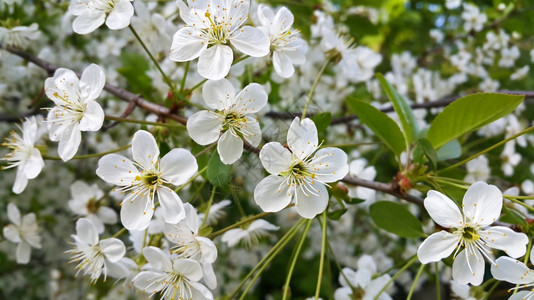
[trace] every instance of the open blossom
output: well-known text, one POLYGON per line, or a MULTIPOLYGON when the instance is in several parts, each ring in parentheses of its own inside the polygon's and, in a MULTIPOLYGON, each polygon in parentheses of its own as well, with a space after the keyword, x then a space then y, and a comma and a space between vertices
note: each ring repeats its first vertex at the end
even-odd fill
POLYGON ((49 110, 47 118, 50 140, 55 141, 59 141, 58 153, 63 161, 67 161, 71 159, 77 151, 81 141, 81 131, 98 131, 102 126, 104 118, 104 113, 100 105, 95 101, 99 96, 105 84, 105 74, 101 67, 95 64, 91 64, 84 71, 80 79, 76 75, 73 71, 62 68, 57 69, 53 77, 47 78, 45 82, 45 91, 48 98, 54 102, 56 106, 49 110))
POLYGON ((499 218, 503 202, 502 192, 497 187, 481 182, 475 182, 467 191, 463 199, 462 212, 453 201, 446 196, 436 191, 430 191, 424 201, 424 206, 433 220, 442 227, 449 228, 452 232, 442 231, 433 234, 424 241, 420 246, 417 253, 420 261, 424 264, 435 262, 447 257, 453 253, 454 262, 452 269, 452 275, 454 280, 461 284, 467 284, 478 285, 482 282, 484 274, 484 257, 494 263, 491 248, 502 250, 510 256, 516 258, 525 254, 528 241, 526 234, 516 232, 509 228, 501 226, 488 226, 499 218))
POLYGON ((198 166, 195 158, 188 149, 176 148, 167 153, 163 158, 159 158, 160 151, 154 137, 147 131, 139 130, 134 135, 132 143, 132 154, 134 162, 119 154, 108 154, 99 160, 96 174, 101 178, 109 183, 116 185, 121 192, 126 195, 121 205, 120 215, 122 224, 129 230, 143 230, 147 228, 154 213, 154 202, 156 195, 162 208, 165 222, 175 224, 185 217, 183 202, 173 189, 168 188, 165 184, 176 185, 184 184, 197 172, 198 166))
POLYGON ((19 210, 15 204, 9 203, 7 206, 7 216, 12 223, 4 227, 3 230, 4 237, 11 242, 17 243, 16 256, 17 263, 22 264, 26 264, 29 262, 31 254, 31 247, 39 249, 41 248, 41 238, 38 234, 39 228, 37 223, 35 213, 26 214, 22 218, 19 210))
POLYGON ((347 155, 340 149, 331 147, 319 149, 317 129, 313 121, 307 118, 301 121, 297 116, 293 121, 289 129, 287 137, 288 149, 276 142, 267 143, 260 152, 260 159, 265 169, 271 174, 259 182, 254 191, 254 198, 257 204, 265 211, 274 212, 279 211, 285 207, 295 198, 296 211, 303 217, 312 218, 326 209, 329 198, 326 183, 338 181, 348 173, 347 155))
MULTIPOLYGON (((503 255, 497 259, 495 264, 491 266, 491 272, 494 278, 498 280, 505 281, 519 285, 511 290, 528 288, 528 290, 519 291, 511 296, 508 300, 517 300, 530 299, 534 298, 534 270, 528 268, 524 263, 503 255)), ((530 251, 530 262, 534 264, 534 251, 530 251)))
POLYGON ((203 91, 203 96, 207 105, 216 111, 201 111, 196 113, 190 117, 187 123, 187 129, 192 139, 200 145, 205 145, 210 144, 218 140, 217 150, 223 163, 227 164, 231 164, 238 160, 242 155, 244 142, 243 139, 253 146, 258 146, 261 140, 261 131, 259 123, 252 114, 261 110, 267 104, 267 94, 261 85, 252 82, 236 95, 234 88, 228 79, 223 79, 215 81, 209 81, 204 84, 203 91))
POLYGON ((97 229, 89 219, 85 218, 80 218, 76 224, 76 235, 71 235, 75 241, 74 248, 66 252, 73 255, 71 261, 77 263, 76 269, 78 273, 82 271, 84 275, 89 275, 94 283, 100 277, 103 272, 104 279, 109 275, 115 277, 121 277, 123 267, 118 263, 123 257, 126 251, 125 247, 122 241, 116 238, 111 238, 100 240, 97 229))
POLYGON ((244 25, 248 17, 250 0, 226 0, 220 1, 214 0, 200 1, 188 0, 187 4, 182 0, 177 0, 180 11, 180 15, 186 25, 174 34, 169 58, 172 60, 180 62, 190 61, 199 58, 198 65, 198 71, 201 76, 208 79, 217 80, 225 77, 228 73, 234 58, 234 54, 230 45, 242 53, 255 57, 261 57, 268 54, 270 42, 266 34, 257 28, 244 25))
POLYGON ((5 44, 3 45, 14 47, 25 48, 29 46, 31 40, 36 40, 40 37, 40 33, 37 23, 33 23, 29 26, 16 26, 9 28, 0 26, 0 43, 5 44))
POLYGON ((72 0, 69 7, 69 12, 76 17, 72 25, 73 31, 79 34, 87 34, 92 32, 102 25, 105 22, 108 27, 113 30, 121 29, 126 27, 130 24, 130 20, 134 13, 134 9, 131 3, 131 0, 72 0))
POLYGON ((2 169, 5 169, 17 167, 17 172, 12 191, 17 194, 22 193, 26 187, 29 179, 33 179, 37 177, 44 166, 44 162, 40 152, 35 146, 35 142, 40 138, 36 117, 33 116, 28 118, 22 123, 22 127, 16 125, 22 133, 22 137, 14 131, 10 132, 10 137, 6 138, 4 143, 2 145, 12 150, 1 159, 7 161, 8 165, 2 169))
MULTIPOLYGON (((373 258, 368 255, 363 255, 358 261, 358 270, 356 271, 349 268, 344 268, 339 276, 339 280, 341 287, 336 290, 334 294, 334 300, 346 300, 357 299, 370 300, 374 299, 385 285, 390 281, 391 277, 387 274, 373 278, 377 273, 377 267, 373 258)), ((385 291, 380 294, 378 298, 380 300, 389 300, 393 298, 385 291)))
POLYGON ((262 219, 257 220, 249 224, 244 228, 235 228, 231 229, 224 233, 221 239, 223 242, 227 243, 229 247, 233 247, 239 243, 239 241, 243 240, 246 246, 249 247, 253 244, 257 243, 261 237, 269 235, 269 231, 275 231, 279 229, 279 227, 268 222, 262 219))
POLYGON ((285 7, 281 7, 275 14, 269 6, 261 4, 258 7, 258 16, 261 24, 258 28, 266 33, 270 40, 271 46, 273 65, 274 69, 278 75, 284 78, 290 78, 294 73, 294 65, 305 63, 305 54, 308 49, 306 43, 299 35, 299 31, 292 28, 294 18, 291 12, 285 7))
POLYGON ((151 246, 143 248, 143 254, 149 263, 133 280, 134 286, 152 295, 156 293, 161 292, 164 299, 205 300, 214 299, 212 294, 205 286, 198 282, 203 277, 201 266, 197 261, 190 259, 176 258, 172 258, 165 254, 161 249, 151 246))

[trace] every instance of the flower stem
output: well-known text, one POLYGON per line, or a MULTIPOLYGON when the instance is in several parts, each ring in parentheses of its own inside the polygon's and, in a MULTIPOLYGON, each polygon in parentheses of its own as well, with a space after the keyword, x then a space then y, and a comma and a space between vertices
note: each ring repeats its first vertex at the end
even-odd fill
POLYGON ((192 177, 186 182, 174 190, 176 193, 183 189, 184 188, 189 184, 192 182, 204 172, 207 170, 207 166, 202 169, 196 174, 192 177))
POLYGON ((159 126, 177 128, 184 128, 187 126, 180 124, 171 124, 167 123, 153 122, 141 120, 130 119, 117 117, 111 116, 105 116, 105 119, 120 122, 124 122, 131 123, 148 125, 159 126))
POLYGON ((207 208, 205 212, 205 215, 203 219, 200 227, 198 228, 202 228, 205 225, 206 221, 207 221, 211 206, 213 202, 214 196, 215 196, 216 186, 213 186, 213 187, 208 204, 207 208))
POLYGON ((324 210, 322 214, 322 223, 321 221, 322 229, 322 239, 321 248, 320 261, 318 277, 315 295, 315 300, 318 300, 321 287, 322 278, 324 265, 325 253, 326 246, 327 232, 326 227, 327 229, 326 209, 324 210))
POLYGON ((441 300, 441 293, 440 288, 441 286, 439 276, 439 262, 436 262, 435 265, 435 276, 436 294, 436 300, 441 300))
MULTIPOLYGON (((70 159, 84 159, 88 158, 104 156, 104 155, 113 153, 125 150, 131 147, 131 145, 127 145, 122 147, 108 151, 104 152, 91 154, 75 156, 70 159)), ((61 160, 61 158, 59 157, 53 156, 43 155, 43 159, 54 160, 61 160)))
POLYGON ((308 95, 308 96, 302 115, 301 120, 305 118, 308 109, 312 98, 319 81, 330 61, 330 59, 327 59, 321 68, 315 79, 313 84, 308 95))
POLYGON ((421 274, 424 269, 425 265, 423 264, 422 263, 418 271, 410 289, 408 295, 406 299, 409 300, 410 300, 412 296, 416 286, 421 274))
POLYGON ((111 237, 112 238, 116 238, 128 230, 125 228, 123 228, 120 230, 111 237))
POLYGON ((313 219, 309 219, 307 222, 306 226, 299 241, 295 252, 287 275, 285 284, 283 290, 283 296, 282 300, 284 300, 287 298, 287 294, 289 289, 289 285, 295 265, 300 253, 303 244, 305 240, 313 219))
POLYGON ((184 89, 186 80, 188 73, 188 72, 190 65, 190 61, 187 61, 185 67, 184 74, 181 81, 179 93, 182 94, 184 89))
POLYGON ((417 255, 414 255, 396 274, 391 277, 391 278, 382 288, 377 294, 374 299, 374 300, 378 300, 380 296, 396 278, 399 276, 417 260, 417 255))

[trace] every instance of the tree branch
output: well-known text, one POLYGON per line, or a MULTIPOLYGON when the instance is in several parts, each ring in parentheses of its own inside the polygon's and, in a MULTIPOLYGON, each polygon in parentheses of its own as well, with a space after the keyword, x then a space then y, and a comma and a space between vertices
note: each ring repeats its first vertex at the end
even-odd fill
POLYGON ((352 185, 364 187, 383 192, 401 199, 417 204, 421 206, 423 205, 423 199, 419 197, 409 194, 405 193, 405 194, 398 192, 394 187, 392 183, 384 183, 366 180, 346 175, 341 181, 352 185))

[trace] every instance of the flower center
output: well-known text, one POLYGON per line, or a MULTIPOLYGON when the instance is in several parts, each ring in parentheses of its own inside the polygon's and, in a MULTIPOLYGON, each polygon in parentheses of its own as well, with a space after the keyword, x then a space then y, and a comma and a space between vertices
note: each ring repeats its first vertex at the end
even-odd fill
POLYGON ((88 6, 96 10, 102 11, 106 13, 110 13, 113 9, 116 3, 116 1, 114 0, 93 0, 92 2, 88 4, 88 6))
POLYGON ((474 242, 476 241, 481 237, 479 236, 477 228, 469 227, 469 226, 463 228, 462 236, 464 240, 465 241, 470 242, 474 242))
POLYGON ((138 181, 142 182, 143 185, 147 186, 151 189, 153 189, 157 186, 161 184, 161 179, 159 174, 154 171, 150 171, 141 176, 137 176, 135 179, 138 181))
POLYGON ((232 23, 227 23, 223 18, 222 22, 216 19, 214 20, 211 16, 210 12, 206 11, 205 16, 208 20, 210 24, 209 27, 202 31, 207 35, 209 45, 222 44, 226 44, 230 32, 229 29, 232 23))

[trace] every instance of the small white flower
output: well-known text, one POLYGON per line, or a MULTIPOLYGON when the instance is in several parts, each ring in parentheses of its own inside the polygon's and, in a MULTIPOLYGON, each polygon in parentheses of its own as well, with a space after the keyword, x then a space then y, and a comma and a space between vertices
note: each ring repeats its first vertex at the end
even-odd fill
POLYGON ((472 30, 477 31, 481 31, 485 22, 488 20, 486 14, 480 12, 479 8, 472 4, 463 3, 464 10, 461 15, 462 19, 464 19, 464 24, 463 26, 465 31, 470 31, 472 30))
POLYGON ((36 117, 33 116, 28 118, 22 124, 21 128, 18 124, 17 126, 22 133, 22 137, 14 131, 10 132, 10 137, 6 138, 4 143, 2 145, 12 150, 1 159, 7 161, 8 166, 2 168, 5 169, 17 167, 17 172, 12 191, 17 194, 22 193, 28 184, 28 179, 33 179, 37 177, 45 165, 40 152, 35 146, 35 142, 40 138, 36 117))
POLYGON ((49 138, 53 141, 59 141, 58 152, 63 161, 67 161, 71 159, 77 151, 81 141, 81 131, 98 131, 102 126, 104 118, 104 113, 100 105, 95 101, 99 96, 105 84, 105 74, 101 67, 93 63, 84 70, 80 80, 73 71, 62 68, 57 69, 53 77, 47 78, 45 82, 45 91, 48 98, 54 102, 56 106, 50 109, 48 113, 47 119, 49 131, 49 138))
POLYGON ((10 241, 18 244, 16 251, 16 259, 18 264, 26 264, 29 262, 31 254, 31 247, 39 249, 41 248, 41 238, 38 234, 39 228, 37 223, 35 213, 26 214, 22 218, 19 210, 15 204, 9 203, 7 206, 7 215, 9 219, 13 224, 9 224, 3 228, 4 237, 10 241))
POLYGON ((231 164, 238 160, 242 155, 244 142, 243 139, 253 146, 258 146, 261 140, 261 131, 260 126, 253 114, 261 110, 267 104, 267 94, 262 86, 256 83, 251 83, 236 95, 233 85, 226 79, 214 81, 209 81, 204 84, 203 91, 203 96, 207 105, 216 111, 201 111, 196 113, 189 118, 187 123, 187 127, 189 134, 194 141, 201 145, 208 145, 218 140, 217 150, 223 163, 227 164, 231 164))
POLYGON ((134 135, 132 143, 132 154, 134 162, 119 154, 108 154, 99 160, 96 174, 104 180, 119 187, 120 192, 127 193, 121 205, 120 215, 122 224, 129 230, 143 230, 147 228, 154 213, 154 202, 156 195, 162 208, 165 222, 175 224, 185 217, 183 202, 173 189, 165 186, 165 184, 180 185, 188 181, 199 169, 195 158, 188 149, 176 148, 167 153, 163 158, 159 159, 160 152, 154 137, 147 131, 139 130, 134 135))
POLYGON ((161 249, 151 246, 143 249, 143 254, 149 263, 145 270, 139 273, 133 280, 135 287, 153 295, 158 292, 161 292, 163 297, 167 300, 173 299, 196 300, 208 300, 213 299, 213 295, 205 286, 198 282, 203 277, 201 265, 196 261, 191 259, 185 259, 171 258, 164 253, 161 249))
POLYGON ((71 235, 75 241, 75 247, 71 250, 65 252, 73 255, 70 262, 74 262, 78 263, 75 269, 77 269, 77 274, 83 270, 83 275, 90 275, 92 282, 96 282, 103 272, 105 280, 110 271, 114 275, 119 275, 113 277, 121 277, 120 271, 116 273, 116 270, 121 270, 123 267, 117 264, 123 257, 126 251, 124 244, 121 240, 114 238, 105 239, 100 241, 97 229, 89 219, 85 218, 80 218, 76 224, 76 235, 71 235))
POLYGON ((224 233, 221 238, 222 241, 228 244, 229 247, 232 247, 236 245, 242 240, 244 241, 246 247, 250 247, 254 244, 258 243, 258 240, 262 237, 269 235, 268 231, 275 231, 280 228, 264 220, 260 219, 252 222, 245 228, 237 228, 231 229, 224 233))
POLYGON ((488 226, 499 218, 503 202, 502 192, 497 187, 481 182, 476 182, 468 189, 463 198, 462 212, 453 201, 443 194, 436 191, 430 191, 424 201, 424 206, 433 220, 442 227, 449 228, 452 233, 445 231, 436 232, 429 237, 420 245, 417 253, 420 261, 424 264, 440 261, 453 253, 454 262, 452 269, 452 275, 454 280, 461 284, 467 284, 478 285, 482 282, 484 274, 484 257, 493 263, 491 248, 502 250, 512 257, 520 257, 526 252, 527 236, 523 233, 518 233, 509 228, 501 226, 488 226), (461 247, 465 248, 460 251, 461 247))
MULTIPOLYGON (((521 262, 506 256, 501 256, 496 260, 495 264, 491 266, 491 272, 494 278, 498 280, 505 281, 519 285, 509 291, 518 289, 529 288, 529 290, 520 291, 512 295, 508 300, 513 300, 532 299, 534 296, 534 290, 532 289, 534 286, 534 270, 528 268, 525 264, 521 262)), ((531 263, 534 263, 534 251, 531 251, 530 258, 531 263)))
POLYGON ((117 215, 115 211, 109 207, 103 206, 99 202, 104 195, 104 194, 95 183, 90 186, 82 181, 77 181, 72 184, 70 189, 71 191, 72 198, 68 203, 69 208, 76 214, 87 218, 91 220, 97 229, 99 233, 103 233, 104 229, 104 223, 109 224, 113 224, 117 222, 117 215))
POLYGON ((444 5, 448 8, 446 9, 454 9, 460 7, 461 3, 462 5, 462 0, 446 0, 446 4, 444 5))
POLYGON ((297 211, 303 218, 312 218, 326 209, 329 198, 326 183, 338 181, 348 173, 347 155, 341 149, 329 147, 317 150, 319 147, 317 129, 313 121, 307 118, 301 121, 297 116, 293 121, 289 129, 287 137, 289 149, 283 147, 280 143, 274 142, 267 143, 260 152, 260 159, 265 169, 271 174, 259 182, 254 191, 254 198, 257 204, 265 211, 274 212, 279 211, 288 205, 294 197, 297 211))
MULTIPOLYGON (((349 165, 349 174, 354 177, 362 179, 371 181, 375 179, 376 175, 376 170, 374 166, 369 166, 367 161, 365 158, 361 158, 352 161, 349 165)), ((375 190, 363 187, 354 187, 350 186, 348 194, 349 196, 366 200, 365 204, 363 205, 368 206, 374 202, 376 198, 376 192, 375 190)))
MULTIPOLYGON (((357 296, 357 299, 370 300, 374 299, 381 290, 389 281, 392 278, 387 274, 374 278, 373 277, 377 272, 377 267, 372 257, 368 255, 363 255, 358 261, 358 270, 356 271, 349 268, 345 268, 341 271, 344 273, 339 275, 339 280, 341 287, 336 290, 334 296, 334 300, 350 300, 357 296), (353 286, 355 290, 351 290, 353 286)), ((379 295, 379 300, 388 300, 392 299, 387 292, 384 292, 379 295)))
POLYGON ((30 41, 38 39, 40 36, 40 32, 38 29, 38 24, 34 23, 29 26, 17 26, 10 28, 0 27, 0 43, 4 44, 4 45, 13 47, 26 48, 30 43, 30 41))
POLYGON ((488 179, 491 173, 491 169, 490 168, 488 159, 483 155, 482 155, 470 161, 466 164, 467 173, 464 181, 471 183, 478 181, 484 181, 488 179))
POLYGON ((285 7, 281 7, 275 14, 269 6, 262 4, 258 5, 258 17, 261 24, 258 28, 266 33, 270 38, 273 63, 274 69, 278 75, 284 78, 290 78, 294 73, 294 65, 305 63, 305 54, 307 50, 306 42, 299 36, 299 31, 292 28, 294 18, 291 12, 285 7))
POLYGON ((134 9, 130 1, 131 0, 72 0, 69 7, 69 12, 76 17, 72 25, 73 31, 79 34, 87 34, 92 32, 102 25, 105 22, 108 27, 113 30, 121 29, 126 27, 130 24, 130 20, 134 13, 134 9))
POLYGON ((199 58, 198 65, 198 71, 201 76, 208 79, 216 80, 224 78, 229 72, 233 60, 234 54, 229 44, 244 54, 256 57, 261 57, 269 54, 269 39, 266 34, 257 28, 244 25, 248 17, 250 0, 229 0, 219 1, 215 0, 199 1, 188 1, 187 5, 183 0, 177 0, 180 11, 180 15, 186 25, 174 34, 169 58, 172 60, 180 62, 190 61, 199 58))

